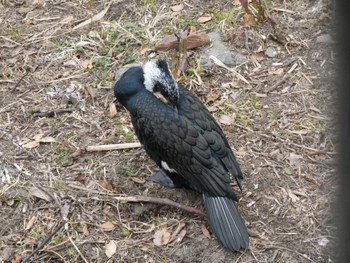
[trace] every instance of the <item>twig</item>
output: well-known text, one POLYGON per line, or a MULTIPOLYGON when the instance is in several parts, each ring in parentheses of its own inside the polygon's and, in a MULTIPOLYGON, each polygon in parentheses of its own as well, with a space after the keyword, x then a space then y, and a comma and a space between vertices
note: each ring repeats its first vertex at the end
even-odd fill
POLYGON ((57 114, 64 113, 70 113, 74 111, 73 107, 68 109, 61 109, 53 110, 49 111, 39 110, 32 111, 33 116, 38 117, 53 117, 57 115, 57 114))
MULTIPOLYGON (((190 213, 193 213, 202 216, 206 216, 204 212, 198 209, 194 208, 178 203, 166 198, 162 198, 143 196, 121 196, 113 193, 107 192, 102 192, 90 189, 77 185, 73 184, 69 184, 68 186, 76 189, 88 191, 89 193, 93 193, 101 195, 109 195, 112 199, 116 201, 129 202, 144 202, 155 203, 159 204, 168 205, 181 209, 190 213)), ((101 198, 97 197, 90 197, 90 199, 96 199, 101 200, 101 198)))
POLYGON ((91 146, 87 146, 86 149, 87 152, 104 151, 118 150, 125 149, 136 148, 141 147, 143 146, 139 143, 124 143, 120 144, 116 144, 102 145, 91 146))
POLYGON ((66 222, 64 220, 47 238, 32 252, 29 256, 22 261, 22 263, 29 263, 33 261, 29 261, 31 257, 41 249, 48 243, 49 243, 53 236, 63 227, 66 222))
POLYGON ((70 236, 69 239, 69 240, 72 244, 75 249, 84 261, 85 263, 89 263, 89 261, 87 261, 87 260, 83 255, 79 249, 75 244, 71 238, 70 236))
POLYGON ((114 199, 118 201, 133 202, 146 202, 172 206, 181 209, 190 213, 193 213, 202 216, 206 216, 204 212, 198 209, 181 204, 171 200, 167 198, 160 198, 144 196, 127 196, 125 197, 111 197, 114 199))
POLYGON ((241 80, 247 84, 250 85, 250 84, 243 76, 233 69, 228 67, 229 66, 227 66, 222 62, 214 56, 212 54, 209 58, 213 60, 215 64, 224 68, 233 73, 241 80))
POLYGON ((291 77, 291 74, 287 73, 284 76, 272 86, 267 92, 268 93, 269 93, 277 89, 277 88, 291 77))

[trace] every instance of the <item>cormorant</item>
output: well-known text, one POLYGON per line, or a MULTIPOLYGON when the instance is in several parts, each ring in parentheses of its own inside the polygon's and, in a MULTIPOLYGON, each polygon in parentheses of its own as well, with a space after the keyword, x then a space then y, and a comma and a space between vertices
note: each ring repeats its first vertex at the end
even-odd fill
POLYGON ((240 189, 242 190, 240 180, 243 179, 242 172, 221 128, 202 102, 186 88, 174 80, 166 60, 147 61, 143 66, 135 67, 128 69, 115 84, 114 91, 117 100, 129 111, 135 132, 140 142, 149 156, 160 168, 159 172, 152 176, 152 180, 170 187, 183 186, 202 194, 204 204, 210 228, 218 239, 224 246, 232 251, 237 251, 241 248, 247 248, 249 243, 247 228, 235 204, 238 200, 230 185, 231 180, 230 174, 234 176, 240 189))

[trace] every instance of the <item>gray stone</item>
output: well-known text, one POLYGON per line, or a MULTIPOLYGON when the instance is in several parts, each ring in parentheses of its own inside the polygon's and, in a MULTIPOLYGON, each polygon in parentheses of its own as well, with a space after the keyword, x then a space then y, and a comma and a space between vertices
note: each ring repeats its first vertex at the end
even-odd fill
POLYGON ((332 38, 329 34, 325 34, 318 36, 316 39, 316 43, 321 43, 330 44, 334 43, 333 39, 332 38))
POLYGON ((206 48, 200 58, 200 62, 203 67, 210 67, 214 65, 213 61, 210 58, 211 55, 214 56, 222 62, 228 66, 237 65, 237 64, 241 64, 247 61, 247 57, 243 55, 238 53, 234 57, 232 52, 230 51, 228 47, 227 48, 221 40, 220 35, 220 34, 216 32, 209 32, 208 35, 212 43, 212 45, 208 48, 206 48))
POLYGON ((273 48, 270 47, 265 50, 265 55, 270 58, 272 58, 276 57, 277 53, 273 48))

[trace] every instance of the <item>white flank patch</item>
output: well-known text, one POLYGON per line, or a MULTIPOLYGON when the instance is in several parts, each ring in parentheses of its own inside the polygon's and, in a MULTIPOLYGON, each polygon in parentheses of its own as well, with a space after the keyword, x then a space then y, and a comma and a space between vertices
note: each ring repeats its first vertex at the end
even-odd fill
POLYGON ((161 161, 161 165, 163 169, 169 172, 176 173, 176 170, 173 169, 169 167, 167 163, 165 161, 161 161))

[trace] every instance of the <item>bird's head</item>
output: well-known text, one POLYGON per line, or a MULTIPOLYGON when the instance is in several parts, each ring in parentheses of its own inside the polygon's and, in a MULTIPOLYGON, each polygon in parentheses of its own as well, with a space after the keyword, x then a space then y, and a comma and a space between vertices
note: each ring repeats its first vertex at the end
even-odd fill
POLYGON ((156 96, 165 103, 169 104, 176 107, 178 103, 179 99, 179 90, 178 85, 173 76, 170 70, 167 62, 163 60, 156 60, 154 61, 150 61, 146 62, 143 66, 144 78, 144 82, 145 88, 156 96))

